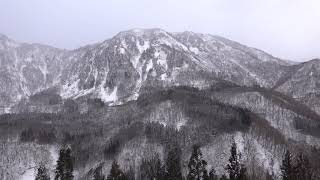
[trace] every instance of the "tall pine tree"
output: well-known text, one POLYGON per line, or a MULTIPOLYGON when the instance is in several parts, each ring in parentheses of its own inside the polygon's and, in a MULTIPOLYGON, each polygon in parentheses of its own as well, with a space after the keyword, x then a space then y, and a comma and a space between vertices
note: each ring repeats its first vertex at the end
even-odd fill
POLYGON ((229 163, 226 168, 229 174, 229 179, 232 180, 243 180, 247 179, 246 174, 246 169, 244 165, 240 163, 240 156, 237 151, 237 147, 235 142, 233 142, 231 147, 230 152, 231 154, 229 159, 229 163))
POLYGON ((65 177, 66 179, 64 180, 72 180, 74 176, 73 175, 73 159, 71 153, 71 149, 69 148, 67 148, 65 152, 65 177))
POLYGON ((73 180, 73 159, 71 155, 71 149, 69 148, 66 149, 62 148, 59 153, 59 159, 58 157, 55 173, 55 180, 73 180))
POLYGON ((120 168, 120 167, 117 162, 117 161, 114 160, 112 164, 111 171, 110 169, 110 174, 108 175, 107 180, 126 180, 125 174, 123 172, 120 168))
POLYGON ((49 172, 48 172, 47 168, 43 165, 41 164, 38 169, 37 172, 37 174, 35 180, 50 180, 49 172))
POLYGON ((293 163, 293 157, 289 150, 287 150, 284 156, 284 159, 282 160, 281 171, 282 180, 294 180, 295 178, 295 169, 293 163))
POLYGON ((105 177, 102 172, 102 166, 97 167, 94 171, 94 176, 93 180, 105 180, 105 177))
POLYGON ((166 164, 166 180, 182 180, 181 165, 181 150, 179 146, 180 145, 174 144, 169 150, 167 157, 166 164))
POLYGON ((203 159, 202 154, 200 147, 201 146, 195 145, 194 144, 193 149, 189 162, 188 166, 189 172, 187 178, 189 180, 207 180, 208 178, 207 169, 206 171, 207 162, 203 159))
POLYGON ((64 163, 65 157, 65 150, 63 147, 61 150, 60 148, 59 155, 59 159, 58 157, 55 173, 55 180, 64 180, 65 176, 64 178, 64 167, 65 161, 64 163))

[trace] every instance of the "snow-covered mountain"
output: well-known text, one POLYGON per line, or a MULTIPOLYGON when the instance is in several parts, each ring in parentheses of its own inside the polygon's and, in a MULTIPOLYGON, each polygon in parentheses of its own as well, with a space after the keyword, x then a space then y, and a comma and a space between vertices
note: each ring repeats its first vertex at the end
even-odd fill
POLYGON ((73 50, 63 50, 44 45, 20 43, 13 41, 4 35, 0 35, 0 81, 1 85, 0 92, 0 101, 2 105, 2 112, 7 108, 44 90, 55 88, 53 92, 65 99, 76 99, 81 97, 98 98, 108 104, 120 104, 137 98, 141 92, 149 88, 161 87, 186 86, 197 87, 201 89, 210 87, 222 81, 227 81, 242 86, 270 88, 288 95, 307 105, 320 114, 319 105, 319 60, 314 60, 298 64, 286 60, 282 60, 264 52, 218 36, 190 32, 170 33, 160 29, 134 29, 121 32, 112 38, 99 43, 89 45, 73 50))
POLYGON ((72 68, 68 71, 68 75, 64 84, 62 93, 63 97, 77 97, 91 93, 107 102, 122 99, 136 99, 142 86, 165 86, 184 85, 202 88, 212 85, 219 79, 230 81, 236 84, 249 86, 256 85, 267 87, 272 87, 284 72, 285 67, 291 65, 287 62, 273 57, 261 51, 247 47, 223 38, 209 35, 196 34, 191 32, 179 33, 169 33, 159 29, 150 29, 146 30, 134 30, 122 32, 111 39, 104 42, 87 51, 85 56, 80 60, 74 64, 72 68))
MULTIPOLYGON (((2 150, 6 152, 11 142, 16 149, 24 148, 25 144, 18 142, 17 137, 29 127, 38 137, 32 137, 32 146, 38 146, 38 138, 54 135, 54 140, 48 143, 68 143, 73 147, 76 163, 77 179, 91 179, 93 167, 102 163, 106 174, 110 167, 110 159, 104 156, 111 145, 118 152, 111 155, 118 160, 122 167, 131 167, 132 163, 138 167, 143 157, 149 157, 155 152, 165 157, 165 143, 175 136, 177 140, 184 148, 182 154, 182 164, 185 171, 192 144, 201 142, 204 156, 208 158, 208 164, 216 169, 220 176, 224 173, 224 165, 228 157, 228 149, 231 142, 235 140, 247 164, 249 172, 259 168, 260 173, 272 173, 275 179, 279 179, 281 158, 285 149, 292 148, 296 154, 301 148, 311 157, 315 157, 318 152, 315 148, 320 148, 319 133, 320 111, 320 60, 313 60, 302 63, 294 63, 274 57, 267 53, 218 36, 190 32, 172 33, 159 29, 136 29, 121 32, 110 39, 73 50, 64 50, 44 45, 15 42, 4 35, 0 35, 0 108, 0 114, 10 111, 10 106, 13 112, 31 111, 36 112, 63 112, 50 114, 29 113, 27 122, 24 114, 4 115, 0 133, 3 137, 2 150)), ((4 164, 17 163, 14 167, 6 167, 0 175, 32 167, 40 161, 36 158, 16 162, 14 156, 24 157, 32 152, 13 152, 9 158, 0 158, 4 164)), ((39 146, 40 157, 47 157, 50 150, 45 146, 39 146)), ((13 179, 20 176, 18 172, 11 176, 3 175, 13 179)))
POLYGON ((1 66, 1 100, 2 104, 9 105, 47 88, 55 86, 59 87, 59 94, 64 98, 76 98, 87 95, 99 98, 106 102, 118 102, 136 99, 142 87, 149 86, 162 86, 185 85, 203 88, 213 84, 220 79, 226 80, 236 84, 249 86, 256 85, 264 87, 272 87, 282 76, 290 63, 272 56, 262 51, 242 45, 224 38, 210 35, 198 34, 190 32, 176 33, 170 33, 160 29, 135 29, 128 31, 121 32, 112 38, 103 42, 70 51, 58 49, 44 45, 34 44, 18 43, 2 35, 0 40, 1 66))

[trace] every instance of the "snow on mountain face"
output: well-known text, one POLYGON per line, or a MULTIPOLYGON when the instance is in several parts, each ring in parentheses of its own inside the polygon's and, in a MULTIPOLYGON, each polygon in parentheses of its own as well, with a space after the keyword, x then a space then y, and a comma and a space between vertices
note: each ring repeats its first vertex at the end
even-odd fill
POLYGON ((207 63, 207 66, 214 67, 215 72, 219 74, 219 77, 243 85, 250 85, 254 84, 266 87, 270 87, 281 77, 284 72, 284 68, 290 64, 287 62, 274 57, 262 51, 242 45, 236 42, 220 37, 216 36, 192 33, 193 32, 175 33, 178 39, 185 43, 192 52, 197 55, 207 63))
POLYGON ((285 82, 282 83, 276 87, 276 90, 287 94, 304 103, 320 114, 320 59, 316 59, 298 65, 291 71, 288 72, 288 76, 285 82))
MULTIPOLYGON (((142 87, 147 86, 190 85, 199 82, 196 74, 203 68, 198 68, 199 61, 192 56, 186 46, 178 41, 170 34, 162 30, 156 29, 141 31, 133 30, 120 33, 113 38, 98 45, 94 48, 86 52, 82 59, 75 63, 68 71, 66 84, 63 85, 62 95, 66 98, 73 97, 77 97, 88 94, 91 94, 96 97, 100 98, 106 102, 113 102, 120 99, 132 100, 137 98, 142 87), (183 73, 192 75, 195 74, 188 83, 185 81, 183 73), (82 72, 79 71, 81 68, 82 72)), ((200 87, 205 84, 200 84, 196 85, 200 87)))
POLYGON ((0 81, 1 85, 0 94, 0 101, 7 106, 47 88, 55 86, 59 89, 58 93, 65 99, 85 96, 100 98, 106 103, 117 104, 136 99, 145 87, 161 87, 183 85, 201 88, 206 88, 213 84, 219 79, 226 80, 242 86, 251 86, 256 85, 271 88, 285 75, 286 71, 291 64, 286 61, 281 60, 259 50, 245 46, 221 37, 188 32, 178 33, 169 33, 160 29, 135 29, 121 32, 114 37, 103 42, 70 51, 61 50, 47 46, 35 44, 25 44, 17 43, 2 35, 0 39, 0 81))
POLYGON ((121 32, 111 39, 104 42, 87 51, 83 57, 75 63, 71 69, 68 69, 67 81, 63 85, 62 96, 65 98, 75 98, 86 95, 90 95, 100 98, 106 102, 124 101, 137 99, 140 89, 147 86, 163 86, 184 85, 202 88, 207 87, 214 81, 213 79, 218 78, 230 81, 240 85, 257 85, 270 87, 279 79, 288 63, 273 57, 261 51, 246 47, 237 43, 215 36, 190 33, 169 33, 159 29, 154 29, 142 30, 136 29, 133 30, 121 32))
POLYGON ((1 35, 0 42, 0 102, 4 105, 9 105, 18 101, 21 99, 41 90, 51 87, 59 82, 57 75, 62 71, 62 57, 63 51, 58 49, 47 46, 36 44, 23 44, 15 42, 1 35))

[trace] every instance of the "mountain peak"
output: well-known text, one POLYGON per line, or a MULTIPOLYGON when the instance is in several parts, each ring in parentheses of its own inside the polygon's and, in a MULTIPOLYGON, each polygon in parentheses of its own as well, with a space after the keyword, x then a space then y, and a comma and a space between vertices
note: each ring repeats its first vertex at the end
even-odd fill
POLYGON ((163 33, 168 33, 162 29, 158 28, 142 29, 144 28, 133 28, 135 29, 125 30, 127 31, 122 31, 115 36, 130 35, 138 36, 149 35, 153 35, 163 33))

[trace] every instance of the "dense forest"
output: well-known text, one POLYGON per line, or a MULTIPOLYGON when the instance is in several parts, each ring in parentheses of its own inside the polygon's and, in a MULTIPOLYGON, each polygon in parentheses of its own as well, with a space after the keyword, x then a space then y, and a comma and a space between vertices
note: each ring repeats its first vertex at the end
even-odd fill
MULTIPOLYGON (((113 160, 110 171, 107 177, 103 174, 101 165, 93 169, 93 180, 132 180, 136 179, 143 180, 220 180, 252 180, 257 179, 247 174, 247 169, 241 158, 241 153, 238 152, 236 143, 232 143, 230 150, 230 156, 228 160, 228 164, 225 165, 226 174, 219 177, 213 167, 208 171, 206 159, 204 159, 199 145, 193 145, 192 152, 188 164, 188 174, 184 177, 181 171, 181 150, 179 146, 172 144, 169 150, 165 161, 163 162, 157 155, 149 159, 143 159, 138 172, 136 175, 132 167, 127 171, 123 171, 117 161, 113 160)), ((283 157, 281 168, 281 180, 316 180, 315 171, 311 166, 308 158, 302 153, 294 157, 288 150, 283 157)), ((60 149, 59 154, 59 159, 57 160, 54 180, 71 180, 74 178, 73 173, 73 165, 74 161, 70 147, 60 149)), ((40 164, 37 170, 37 174, 35 180, 50 180, 50 175, 48 170, 45 166, 45 164, 40 164)), ((273 180, 272 174, 266 173, 266 180, 273 180)))
MULTIPOLYGON (((0 122, 1 143, 5 143, 0 150, 4 154, 8 152, 7 145, 12 145, 12 152, 18 151, 12 156, 8 155, 0 159, 5 165, 17 161, 14 156, 19 155, 19 149, 31 145, 41 149, 47 146, 63 147, 58 151, 59 157, 54 164, 54 175, 59 179, 71 179, 76 177, 80 179, 143 179, 223 179, 238 180, 242 179, 257 180, 281 179, 292 180, 300 180, 303 176, 312 179, 318 179, 320 166, 320 152, 318 148, 302 142, 298 142, 287 138, 267 121, 257 114, 248 109, 216 100, 214 93, 187 87, 178 87, 165 90, 148 91, 140 96, 138 100, 117 106, 106 106, 99 100, 91 100, 86 102, 90 108, 84 113, 80 111, 82 102, 69 100, 63 104, 65 111, 56 113, 47 113, 25 112, 1 115, 0 122), (268 153, 265 158, 267 163, 261 165, 259 159, 261 148, 268 153), (277 159, 281 168, 276 171, 270 167, 277 159), (242 140, 237 139, 240 133, 242 140), (287 148, 291 151, 286 153, 287 148)), ((47 163, 39 159, 36 165, 39 179, 53 173, 47 163)), ((317 127, 316 123, 307 121, 299 125, 304 127, 308 126, 317 127)), ((241 91, 254 91, 242 87, 241 91)), ((311 130, 304 133, 310 134, 311 130)))

